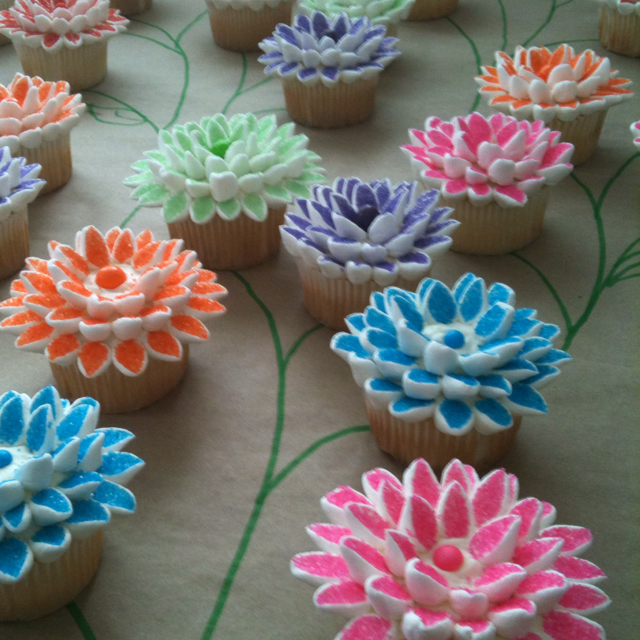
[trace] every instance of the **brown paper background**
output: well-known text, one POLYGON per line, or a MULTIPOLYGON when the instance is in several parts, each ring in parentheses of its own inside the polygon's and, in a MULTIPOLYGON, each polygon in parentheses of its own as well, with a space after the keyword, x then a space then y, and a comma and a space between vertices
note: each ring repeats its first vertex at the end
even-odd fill
MULTIPOLYGON (((150 408, 125 416, 104 416, 100 424, 132 429, 138 437, 130 448, 148 463, 131 485, 140 505, 134 517, 116 519, 106 530, 104 554, 96 579, 77 601, 92 631, 78 627, 67 609, 35 622, 0 625, 2 639, 197 640, 202 634, 253 507, 269 457, 275 427, 278 374, 272 337, 264 314, 234 274, 222 273, 219 280, 229 288, 228 314, 212 323, 212 341, 192 350, 191 368, 179 388, 150 408)), ((638 279, 630 279, 605 290, 570 348, 574 360, 544 393, 550 407, 549 417, 526 419, 514 449, 503 464, 520 478, 522 496, 534 496, 556 504, 559 522, 592 528, 596 541, 585 557, 601 566, 609 577, 604 587, 614 604, 597 617, 611 639, 635 638, 640 625, 638 598, 638 459, 638 279)), ((503 38, 502 4, 506 8, 508 52, 549 21, 532 42, 538 45, 568 40, 603 53, 597 40, 598 5, 581 0, 462 0, 453 22, 404 23, 400 30, 402 57, 381 76, 375 118, 365 125, 337 131, 303 130, 323 159, 329 180, 341 175, 398 180, 409 178, 409 164, 397 147, 407 142, 407 128, 421 126, 429 114, 447 118, 468 112, 476 95, 474 54, 456 24, 475 42, 483 63, 490 63, 503 38)), ((380 464, 400 474, 401 468, 378 450, 369 433, 361 432, 322 446, 279 485, 267 499, 214 634, 221 640, 331 640, 344 620, 313 610, 312 588, 290 577, 288 566, 292 554, 314 548, 303 528, 324 518, 317 500, 340 483, 358 486, 363 472, 380 464)), ((127 126, 105 125, 87 114, 72 135, 75 173, 69 185, 30 206, 32 255, 44 257, 50 237, 71 244, 76 230, 90 223, 104 230, 121 223, 135 207, 122 183, 144 151, 156 147, 156 136, 149 123, 127 126)), ((292 359, 286 379, 285 425, 277 463, 278 471, 319 438, 366 421, 362 399, 347 366, 327 348, 331 332, 324 328, 312 334, 292 359)), ((553 190, 543 236, 521 253, 552 281, 575 323, 591 296, 598 268, 598 235, 592 207, 577 183, 570 177, 553 190)), ((110 41, 109 77, 96 89, 134 107, 162 128, 176 111, 185 75, 185 58, 150 41, 124 34, 110 41)), ((188 89, 177 122, 192 121, 221 110, 238 88, 243 56, 216 48, 204 16, 180 40, 190 65, 188 89)), ((557 304, 535 271, 514 257, 478 258, 448 254, 438 261, 433 274, 450 285, 467 270, 514 287, 519 305, 538 308, 540 318, 565 326, 557 304)), ((285 351, 314 323, 303 308, 301 288, 293 259, 283 252, 276 260, 241 273, 272 313, 285 351)), ((635 151, 628 125, 640 116, 638 97, 610 111, 597 155, 575 173, 597 198, 608 180, 635 151)), ((608 269, 639 232, 640 161, 634 161, 613 185, 602 207, 608 269)), ((0 393, 13 389, 31 394, 53 381, 43 355, 16 351, 9 335, 0 335, 0 393)), ((176 35, 205 9, 199 0, 155 0, 152 10, 138 17, 176 35)), ((283 108, 280 82, 272 81, 237 97, 227 113, 283 108)), ((164 238, 167 231, 158 210, 142 209, 129 224, 137 233, 147 226, 164 238)), ((0 48, 0 82, 8 83, 20 66, 12 47, 0 48)), ((609 54, 622 75, 640 82, 640 61, 609 54)), ((172 43, 159 29, 133 22, 129 33, 156 38, 171 48, 172 43)), ((263 79, 261 64, 249 53, 245 88, 263 79)), ((114 107, 113 100, 86 91, 86 103, 114 107)), ((113 112, 95 110, 97 117, 122 123, 113 112)), ((0 294, 7 296, 10 281, 3 281, 0 294)))

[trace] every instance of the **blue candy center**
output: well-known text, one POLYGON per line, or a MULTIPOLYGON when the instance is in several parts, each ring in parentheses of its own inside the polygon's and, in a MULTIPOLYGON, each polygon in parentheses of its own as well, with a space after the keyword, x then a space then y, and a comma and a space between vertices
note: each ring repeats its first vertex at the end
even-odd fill
POLYGON ((0 450, 0 468, 3 468, 7 466, 12 462, 13 458, 12 453, 7 450, 0 450))
POLYGON ((450 330, 445 334, 444 339, 444 344, 449 347, 454 349, 458 349, 465 345, 465 338, 462 332, 457 330, 450 330))

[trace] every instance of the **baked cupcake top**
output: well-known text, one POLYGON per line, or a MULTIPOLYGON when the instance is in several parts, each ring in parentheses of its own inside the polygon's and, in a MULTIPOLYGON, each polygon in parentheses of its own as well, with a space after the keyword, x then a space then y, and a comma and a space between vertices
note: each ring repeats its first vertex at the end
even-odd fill
POLYGON ((573 167, 570 163, 574 148, 572 144, 560 142, 560 133, 547 128, 542 121, 528 122, 498 113, 487 119, 477 112, 465 117, 457 117, 447 122, 435 117, 427 118, 424 132, 413 128, 409 133, 413 144, 402 147, 410 159, 415 172, 426 186, 439 188, 446 199, 468 199, 475 204, 485 204, 494 201, 503 206, 522 206, 545 186, 557 184, 571 172, 573 167))
POLYGON ((37 178, 42 166, 38 164, 27 165, 25 158, 21 157, 12 158, 9 147, 0 147, 0 222, 8 219, 11 213, 21 209, 34 200, 46 182, 37 178))
POLYGON ((38 77, 31 77, 18 73, 7 87, 0 84, 0 147, 8 146, 12 153, 16 153, 21 146, 28 149, 38 147, 44 142, 56 140, 59 135, 69 133, 72 128, 78 125, 86 107, 80 94, 70 94, 70 86, 66 81, 48 82, 38 77))
POLYGON ((474 469, 455 460, 447 464, 439 483, 428 463, 418 458, 406 470, 401 481, 385 469, 377 468, 363 475, 364 494, 342 485, 322 498, 321 505, 330 522, 308 525, 307 532, 320 551, 297 554, 290 563, 293 575, 318 587, 313 599, 317 608, 351 618, 336 640, 462 640, 605 640, 604 628, 587 617, 611 604, 605 593, 595 585, 607 577, 599 567, 579 557, 592 543, 592 532, 580 526, 554 525, 557 510, 550 504, 534 498, 518 499, 518 479, 500 468, 480 479, 474 469))
POLYGON ((63 47, 76 48, 82 45, 92 44, 126 30, 126 25, 130 22, 117 11, 109 8, 109 0, 17 0, 12 7, 0 13, 0 33, 12 39, 34 47, 42 46, 46 50, 53 52, 63 47))
POLYGON ((622 15, 630 15, 634 13, 640 16, 640 0, 596 0, 600 4, 608 7, 612 9, 617 9, 622 15))
POLYGON ((375 26, 382 25, 396 24, 408 17, 415 0, 301 0, 298 6, 299 11, 310 17, 316 10, 332 18, 344 13, 351 18, 367 17, 375 26))
POLYGON ((221 113, 211 117, 203 118, 201 122, 175 126, 171 131, 161 130, 158 137, 159 149, 144 153, 147 159, 135 163, 132 167, 137 173, 123 181, 127 186, 136 187, 131 196, 143 206, 156 207, 162 206, 164 219, 168 223, 189 219, 198 224, 204 224, 217 215, 229 221, 243 214, 257 221, 266 220, 269 208, 281 208, 292 202, 295 196, 309 197, 311 183, 324 182, 323 171, 317 164, 321 157, 307 149, 309 139, 304 134, 294 135, 294 124, 289 123, 279 127, 273 115, 257 119, 253 114, 237 114, 228 119, 221 113))
POLYGON ((292 254, 317 267, 329 278, 345 277, 354 284, 361 284, 372 279, 381 286, 393 284, 399 277, 417 281, 428 273, 432 265, 432 259, 447 251, 451 244, 450 234, 458 227, 458 222, 449 218, 453 210, 449 208, 437 208, 438 191, 434 190, 418 195, 417 182, 402 182, 393 186, 389 180, 364 182, 356 178, 337 178, 331 187, 314 186, 311 199, 297 199, 294 213, 286 213, 285 224, 280 228, 284 246, 292 254))
POLYGON ((370 79, 382 71, 401 52, 393 47, 398 39, 385 37, 386 29, 385 25, 374 25, 366 18, 351 19, 344 12, 330 19, 321 12, 313 12, 310 18, 302 14, 297 15, 293 25, 278 24, 273 36, 262 41, 259 46, 266 53, 258 59, 266 66, 265 73, 283 78, 296 78, 305 85, 313 85, 320 81, 328 87, 340 81, 350 84, 362 79, 370 79))
POLYGON ((504 52, 496 52, 496 67, 483 66, 483 75, 476 77, 481 93, 488 98, 489 105, 500 111, 525 119, 543 120, 546 124, 557 118, 563 121, 573 121, 579 116, 601 111, 632 97, 634 93, 627 88, 631 83, 630 79, 618 78, 618 71, 612 69, 609 58, 599 56, 591 49, 577 54, 571 46, 564 44, 552 51, 545 47, 517 48, 513 59, 504 52))
POLYGON ((377 409, 388 409, 391 415, 406 422, 418 422, 432 417, 439 431, 453 435, 463 435, 474 429, 488 435, 510 428, 514 423, 514 416, 547 414, 548 406, 538 390, 560 375, 559 366, 571 359, 567 353, 552 346, 560 331, 557 326, 538 321, 535 309, 515 309, 515 292, 505 284, 496 283, 487 289, 484 280, 469 272, 461 277, 451 290, 441 282, 430 278, 423 280, 415 293, 392 287, 372 294, 370 304, 362 314, 352 314, 345 319, 350 333, 337 333, 332 339, 330 348, 351 365, 356 383, 364 389, 367 398, 377 409))
POLYGON ((125 486, 145 464, 139 457, 120 450, 135 437, 131 432, 118 428, 96 428, 100 410, 99 403, 91 398, 81 398, 72 404, 61 398, 54 387, 46 387, 32 397, 11 390, 0 397, 0 512, 2 516, 0 527, 0 583, 13 583, 23 578, 30 570, 34 561, 52 562, 64 553, 74 538, 85 538, 108 524, 112 514, 128 514, 135 512, 136 502, 133 494, 125 486))
POLYGON ((148 230, 135 237, 129 229, 112 228, 104 237, 95 227, 87 227, 77 233, 75 248, 52 241, 48 244, 50 260, 27 258, 27 267, 11 285, 11 297, 0 304, 0 313, 10 316, 0 323, 0 331, 18 334, 16 346, 21 349, 44 352, 50 362, 64 366, 76 363, 81 373, 89 379, 99 375, 112 364, 126 376, 138 376, 146 370, 149 357, 172 362, 182 360, 183 343, 204 342, 210 337, 202 321, 226 311, 217 299, 227 293, 225 288, 216 283, 216 274, 202 269, 195 252, 182 249, 182 240, 156 241, 148 230))
POLYGON ((640 121, 633 123, 630 128, 632 133, 634 137, 634 143, 637 148, 640 149, 640 121))

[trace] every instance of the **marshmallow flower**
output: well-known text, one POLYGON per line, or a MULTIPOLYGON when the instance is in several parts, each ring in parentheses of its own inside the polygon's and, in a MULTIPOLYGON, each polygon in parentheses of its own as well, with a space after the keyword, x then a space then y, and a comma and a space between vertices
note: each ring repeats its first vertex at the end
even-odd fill
POLYGON ((402 182, 394 186, 387 180, 366 183, 356 178, 337 178, 332 187, 314 186, 312 199, 297 199, 295 211, 286 215, 286 223, 280 228, 284 245, 289 252, 318 267, 327 278, 346 277, 353 285, 372 280, 383 287, 392 284, 400 277, 417 281, 426 275, 432 266, 432 259, 447 251, 451 244, 450 234, 459 224, 449 219, 452 210, 448 208, 437 208, 438 192, 433 190, 418 196, 416 182, 402 182))
POLYGON ((363 388, 367 397, 377 409, 387 409, 392 416, 406 422, 419 422, 433 417, 437 428, 444 433, 461 436, 475 429, 486 435, 509 429, 514 423, 513 416, 546 414, 549 408, 538 390, 561 374, 558 366, 571 359, 567 353, 552 347, 560 328, 538 321, 534 309, 515 309, 515 292, 503 284, 495 283, 488 290, 483 279, 467 272, 450 291, 443 283, 430 278, 422 281, 415 294, 392 286, 371 296, 371 305, 361 314, 354 314, 345 319, 351 333, 335 334, 330 347, 350 365, 357 384, 363 388))
POLYGON ((138 174, 125 180, 127 186, 135 187, 131 197, 138 200, 142 206, 162 206, 165 222, 170 223, 190 219, 197 224, 204 224, 217 215, 231 221, 243 214, 254 220, 261 221, 266 219, 269 207, 280 208, 292 202, 295 196, 309 197, 309 184, 324 181, 323 170, 316 165, 320 157, 307 149, 309 139, 304 135, 294 135, 291 122, 278 128, 275 115, 258 119, 252 114, 237 114, 228 120, 224 115, 218 114, 210 118, 203 118, 200 124, 194 123, 174 127, 172 131, 162 130, 159 134, 159 150, 146 152, 147 159, 134 163, 133 168, 138 174))
POLYGON ((135 455, 120 450, 135 437, 129 431, 118 428, 96 428, 100 410, 99 404, 91 398, 81 398, 72 404, 61 398, 54 387, 46 387, 32 398, 11 390, 0 397, 0 583, 14 583, 23 578, 32 568, 34 561, 52 562, 67 550, 73 538, 85 538, 107 525, 113 514, 129 514, 135 511, 136 501, 132 493, 124 486, 144 466, 144 462, 135 455))
POLYGON ((487 204, 493 201, 504 207, 522 206, 545 186, 557 184, 571 172, 573 167, 570 163, 574 145, 560 142, 560 133, 549 129, 540 121, 530 122, 499 114, 486 118, 477 112, 465 117, 457 117, 448 123, 433 116, 426 121, 426 130, 409 130, 412 144, 401 147, 411 159, 412 166, 427 188, 439 188, 444 198, 460 200, 467 197, 473 204, 487 204))
POLYGON ((335 640, 605 640, 604 628, 586 617, 603 609, 611 603, 605 593, 595 585, 607 577, 599 567, 579 557, 592 543, 592 532, 580 526, 554 525, 556 510, 551 504, 532 498, 518 499, 518 479, 500 468, 480 479, 474 469, 454 460, 445 468, 439 483, 428 463, 417 458, 404 473, 402 482, 381 467, 363 475, 364 494, 342 485, 321 499, 322 508, 330 522, 308 525, 307 532, 320 551, 297 554, 290 563, 293 575, 317 587, 313 603, 320 609, 351 618, 335 640))
POLYGON ((68 82, 47 82, 38 77, 31 78, 18 72, 7 88, 0 84, 0 147, 8 146, 14 155, 21 147, 32 149, 68 133, 78 124, 86 107, 80 94, 71 94, 68 82))
POLYGON ((9 147, 0 147, 0 223, 8 219, 11 213, 20 210, 35 199, 46 182, 37 178, 42 168, 37 164, 27 165, 24 157, 12 158, 9 147))
POLYGON ((205 342, 210 334, 201 321, 222 313, 225 309, 216 299, 226 294, 226 289, 215 282, 215 274, 202 268, 194 251, 181 251, 182 240, 156 241, 148 230, 135 237, 130 230, 112 229, 104 236, 92 226, 77 233, 75 248, 52 241, 49 245, 50 260, 29 258, 25 269, 11 287, 11 298, 0 304, 0 312, 9 315, 0 325, 0 330, 17 334, 16 347, 32 351, 44 351, 51 363, 66 366, 77 362, 80 372, 89 379, 98 376, 112 364, 125 376, 137 376, 145 372, 149 357, 170 362, 179 362, 183 355, 182 343, 205 342))
POLYGON ((375 26, 396 24, 403 20, 407 19, 415 0, 301 0, 298 11, 310 17, 316 10, 331 18, 343 13, 352 18, 367 17, 375 26))
POLYGON ((341 81, 350 84, 362 79, 366 80, 374 77, 401 53, 394 47, 397 39, 385 37, 385 26, 373 25, 365 18, 351 19, 344 13, 328 19, 323 13, 313 12, 311 18, 301 14, 296 16, 293 26, 279 24, 273 36, 262 41, 259 47, 266 53, 258 59, 266 66, 265 73, 283 78, 295 77, 305 85, 313 85, 321 82, 327 86, 332 86, 341 81))
POLYGON ((548 125, 555 117, 565 122, 574 120, 580 115, 586 115, 606 109, 634 96, 627 88, 631 83, 630 79, 618 78, 618 71, 612 70, 609 58, 597 56, 591 49, 577 55, 572 47, 562 44, 554 52, 544 47, 532 47, 528 49, 518 46, 513 59, 503 52, 496 52, 496 67, 484 66, 482 75, 475 79, 481 87, 480 92, 488 98, 490 106, 521 119, 543 120, 548 125))
POLYGON ((640 121, 633 123, 630 128, 634 138, 634 144, 640 151, 640 121))
POLYGON ((16 0, 15 4, 7 10, 0 12, 0 33, 16 41, 20 41, 34 48, 40 46, 49 51, 57 51, 63 47, 76 48, 84 44, 90 44, 104 40, 125 30, 129 21, 120 15, 118 11, 109 9, 109 0, 16 0))

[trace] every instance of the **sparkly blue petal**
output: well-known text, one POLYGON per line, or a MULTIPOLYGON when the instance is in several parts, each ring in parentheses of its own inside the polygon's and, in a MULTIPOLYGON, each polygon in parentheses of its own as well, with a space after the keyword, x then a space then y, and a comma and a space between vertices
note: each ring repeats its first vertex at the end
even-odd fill
MULTIPOLYGON (((455 300, 459 303, 462 299, 465 293, 471 284, 480 279, 472 273, 468 272, 458 279, 453 288, 452 292, 455 300)), ((438 196, 439 195, 440 191, 437 191, 438 196)), ((441 211, 445 211, 444 209, 441 211)))
POLYGON ((494 373, 502 375, 511 382, 519 382, 537 374, 538 370, 536 366, 529 361, 519 358, 515 358, 496 370, 495 369, 494 373))
POLYGON ((17 444, 23 436, 26 425, 26 407, 24 399, 20 396, 15 396, 7 401, 0 410, 0 445, 8 445, 12 446, 17 444))
POLYGON ((462 401, 446 399, 437 405, 435 416, 436 424, 440 430, 451 434, 462 435, 471 430, 474 422, 474 415, 469 405, 462 401))
POLYGON ((443 283, 436 280, 427 293, 425 301, 425 313, 426 319, 437 323, 448 324, 452 323, 456 317, 457 307, 456 303, 449 289, 443 283))
POLYGON ((475 334, 487 341, 494 341, 502 338, 506 336, 512 321, 514 313, 513 308, 502 303, 496 303, 487 310, 479 319, 475 327, 475 334))
POLYGON ((554 365, 558 366, 573 359, 565 352, 561 350, 557 349, 552 349, 543 356, 537 360, 536 364, 554 365))
POLYGON ((385 314, 386 314, 386 304, 384 296, 381 292, 375 292, 371 293, 370 303, 371 307, 385 314))
POLYGON ((144 462, 136 456, 127 452, 109 452, 102 456, 102 464, 98 471, 107 479, 124 484, 144 466, 144 462))
POLYGON ((105 508, 102 504, 92 499, 88 499, 72 503, 74 510, 72 515, 66 520, 65 525, 99 524, 103 525, 109 522, 110 518, 109 510, 105 508))
POLYGON ((420 400, 404 396, 390 405, 389 410, 391 414, 395 417, 406 422, 419 422, 432 416, 434 410, 435 404, 433 400, 420 400))
POLYGON ((365 314, 365 321, 368 327, 377 328, 390 334, 396 336, 396 329, 390 317, 385 313, 373 307, 367 307, 365 314))
POLYGON ((406 395, 411 398, 423 400, 432 400, 438 397, 441 391, 440 378, 436 375, 430 373, 422 369, 413 369, 408 371, 403 375, 402 382, 402 387, 406 395))
POLYGON ((418 309, 415 301, 402 297, 397 296, 393 298, 391 306, 391 313, 394 323, 398 323, 403 319, 405 319, 408 327, 414 331, 420 333, 423 328, 423 318, 421 313, 418 309))
POLYGON ((9 532, 14 533, 18 533, 25 530, 31 523, 31 512, 26 503, 23 502, 12 509, 3 513, 2 518, 3 523, 9 532))
POLYGON ((55 433, 52 406, 48 404, 42 404, 32 414, 29 420, 29 424, 26 434, 26 447, 32 452, 38 454, 51 451, 54 447, 55 437, 55 433))
POLYGON ((399 350, 395 349, 383 349, 374 354, 373 360, 378 369, 383 376, 395 382, 400 382, 405 371, 414 367, 416 363, 416 359, 408 356, 399 350))
POLYGON ((65 520, 72 514, 73 510, 71 501, 60 491, 54 488, 47 488, 33 495, 30 504, 31 511, 35 522, 40 526, 47 526, 61 522, 65 520))
POLYGON ((334 335, 331 341, 331 349, 346 360, 351 352, 359 358, 368 359, 371 358, 369 354, 361 345, 359 339, 355 336, 345 333, 339 333, 334 335))
POLYGON ((32 414, 40 407, 44 405, 48 405, 51 408, 53 419, 56 420, 60 419, 62 410, 62 403, 58 391, 51 385, 40 390, 32 399, 30 410, 32 414))
POLYGON ((479 414, 476 419, 485 426, 493 430, 500 430, 508 428, 513 425, 513 419, 511 414, 501 403, 494 399, 482 399, 475 402, 474 407, 479 414))
POLYGON ((488 295, 488 301, 490 305, 500 302, 513 306, 515 302, 515 292, 509 287, 500 283, 495 283, 489 288, 488 295))
POLYGON ((352 334, 357 335, 364 330, 366 326, 364 320, 364 314, 359 313, 355 313, 350 315, 345 318, 345 322, 349 330, 352 334))
POLYGON ((553 342, 560 334, 561 332, 559 327, 555 325, 551 324, 543 324, 542 328, 541 328, 539 333, 540 337, 545 338, 553 342))
POLYGON ((0 578, 2 582, 11 583, 16 582, 22 578, 30 569, 33 563, 33 556, 31 551, 25 542, 16 538, 5 538, 0 544, 0 578))
POLYGON ((525 358, 530 361, 535 362, 551 350, 552 344, 549 340, 539 337, 527 338, 521 350, 517 355, 521 358, 525 358))
POLYGON ((127 489, 113 482, 105 481, 97 488, 93 494, 93 498, 99 502, 107 506, 111 512, 120 514, 127 513, 133 513, 136 508, 136 501, 134 495, 127 489))
POLYGON ((527 384, 515 383, 512 392, 506 400, 507 407, 516 413, 526 415, 540 415, 548 413, 548 406, 541 394, 527 384))
POLYGON ((545 365, 537 365, 538 373, 522 382, 535 388, 541 388, 560 375, 560 370, 556 367, 545 365))
POLYGON ((464 322, 471 322, 479 318, 485 309, 487 304, 485 285, 483 280, 479 278, 471 282, 458 302, 459 308, 459 315, 464 322))
POLYGON ((57 439, 61 442, 75 436, 80 434, 86 430, 86 424, 90 421, 95 408, 89 404, 80 404, 72 408, 58 425, 56 431, 57 439))
POLYGON ((100 485, 103 481, 102 475, 94 471, 87 472, 77 472, 72 474, 59 484, 58 487, 67 497, 74 501, 88 499, 91 495, 100 485))
POLYGON ((377 350, 382 349, 398 349, 398 343, 396 337, 382 330, 371 328, 367 328, 362 333, 359 338, 362 345, 368 352, 372 353, 377 350))
POLYGON ((19 396, 19 394, 14 391, 9 391, 0 396, 0 409, 10 400, 14 398, 19 396))
POLYGON ((135 438, 133 433, 125 429, 117 428, 100 428, 95 430, 95 433, 104 433, 104 440, 102 446, 104 450, 109 450, 118 451, 135 438))
POLYGON ((480 395, 481 395, 487 398, 499 398, 504 397, 510 394, 512 390, 512 385, 507 379, 496 373, 478 377, 477 379, 480 384, 480 395))
POLYGON ((507 334, 509 336, 517 336, 526 338, 538 335, 539 331, 542 326, 541 322, 523 314, 522 312, 527 310, 518 309, 515 313, 512 324, 507 334))

